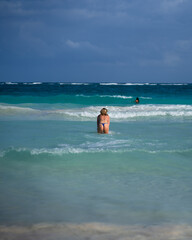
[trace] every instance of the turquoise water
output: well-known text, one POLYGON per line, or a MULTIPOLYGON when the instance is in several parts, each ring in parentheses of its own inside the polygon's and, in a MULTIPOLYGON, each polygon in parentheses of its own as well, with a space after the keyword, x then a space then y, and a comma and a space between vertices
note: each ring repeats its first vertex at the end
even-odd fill
POLYGON ((153 225, 172 224, 183 225, 192 223, 192 189, 191 185, 192 179, 192 85, 125 85, 112 84, 108 85, 92 84, 85 85, 63 84, 2 84, 0 100, 0 193, 0 225, 25 225, 41 223, 71 223, 75 224, 90 223, 125 225, 153 225), (96 118, 102 107, 107 107, 111 118, 110 133, 106 135, 96 134, 96 118), (134 100, 138 95, 141 104, 135 105, 134 100))

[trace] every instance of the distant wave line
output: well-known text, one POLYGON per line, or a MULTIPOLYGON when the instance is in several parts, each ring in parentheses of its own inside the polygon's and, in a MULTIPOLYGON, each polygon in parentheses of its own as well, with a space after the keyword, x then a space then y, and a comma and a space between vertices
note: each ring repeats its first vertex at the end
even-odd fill
POLYGON ((87 98, 91 97, 89 98, 93 97, 106 98, 116 98, 129 99, 133 98, 133 96, 129 96, 117 95, 90 95, 78 94, 75 96, 80 97, 89 97, 87 98))
POLYGON ((21 84, 28 85, 45 84, 50 84, 55 85, 53 84, 66 85, 92 85, 97 84, 102 86, 112 85, 116 86, 118 85, 127 86, 135 86, 133 85, 137 86, 142 85, 140 86, 147 85, 154 86, 158 85, 169 86, 173 85, 174 86, 187 85, 191 85, 191 83, 146 83, 148 82, 142 83, 129 83, 111 82, 93 82, 95 83, 89 82, 42 82, 38 81, 40 82, 0 82, 1 86, 2 84, 13 85, 21 84))

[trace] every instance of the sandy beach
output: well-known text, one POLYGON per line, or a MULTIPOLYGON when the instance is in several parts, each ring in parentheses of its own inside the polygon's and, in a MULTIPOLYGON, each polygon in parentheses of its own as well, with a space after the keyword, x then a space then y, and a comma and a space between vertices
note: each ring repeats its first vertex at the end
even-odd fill
POLYGON ((192 240, 192 226, 188 225, 178 225, 156 226, 126 226, 108 225, 100 223, 77 224, 38 224, 27 227, 5 226, 0 226, 0 236, 1 240, 65 240, 122 240, 185 240, 192 240))

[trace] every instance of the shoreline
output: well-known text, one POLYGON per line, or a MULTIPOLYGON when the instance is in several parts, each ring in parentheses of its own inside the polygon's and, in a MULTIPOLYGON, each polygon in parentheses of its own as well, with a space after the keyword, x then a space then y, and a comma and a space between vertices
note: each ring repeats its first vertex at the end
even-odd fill
POLYGON ((173 224, 153 225, 149 226, 141 225, 118 225, 99 223, 84 223, 80 224, 64 223, 42 223, 28 226, 15 226, 17 225, 8 226, 0 225, 0 236, 1 240, 20 240, 24 239, 47 240, 67 240, 71 239, 86 240, 86 239, 103 240, 107 239, 114 240, 120 239, 123 240, 160 240, 164 239, 169 240, 169 239, 180 240, 188 240, 192 238, 192 225, 184 224, 173 224))

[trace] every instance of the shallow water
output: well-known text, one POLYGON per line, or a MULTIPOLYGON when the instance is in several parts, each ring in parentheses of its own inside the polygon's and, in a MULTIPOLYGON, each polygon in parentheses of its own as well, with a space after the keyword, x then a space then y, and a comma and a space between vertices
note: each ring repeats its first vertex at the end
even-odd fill
POLYGON ((192 218, 190 213, 192 194, 191 183, 192 179, 191 174, 192 167, 191 158, 192 154, 190 130, 192 126, 190 122, 181 123, 181 122, 168 123, 164 126, 161 122, 143 122, 117 123, 111 124, 111 133, 107 135, 100 135, 92 131, 96 124, 90 122, 84 122, 80 124, 78 122, 30 121, 25 122, 21 121, 1 122, 1 135, 3 139, 0 164, 2 180, 1 190, 3 194, 2 198, 0 223, 30 223, 63 221, 68 222, 88 222, 92 221, 122 224, 148 224, 170 222, 191 222, 192 218), (182 143, 177 141, 182 137, 182 143))

